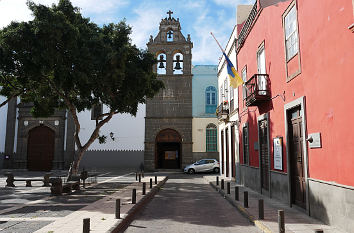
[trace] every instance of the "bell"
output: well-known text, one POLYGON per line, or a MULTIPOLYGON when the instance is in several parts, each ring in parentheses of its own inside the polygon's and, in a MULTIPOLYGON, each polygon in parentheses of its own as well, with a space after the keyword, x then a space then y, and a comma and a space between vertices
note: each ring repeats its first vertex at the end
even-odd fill
POLYGON ((181 68, 180 63, 181 62, 177 61, 175 66, 174 69, 176 70, 180 70, 181 68))
POLYGON ((163 63, 165 60, 164 61, 164 56, 162 55, 160 55, 159 63, 160 62, 158 69, 159 68, 165 68, 163 63))
POLYGON ((174 68, 176 70, 180 70, 181 69, 180 62, 181 61, 183 60, 180 60, 180 55, 176 55, 176 61, 175 59, 176 64, 174 68))
POLYGON ((158 68, 165 68, 163 62, 164 61, 161 61, 158 68))

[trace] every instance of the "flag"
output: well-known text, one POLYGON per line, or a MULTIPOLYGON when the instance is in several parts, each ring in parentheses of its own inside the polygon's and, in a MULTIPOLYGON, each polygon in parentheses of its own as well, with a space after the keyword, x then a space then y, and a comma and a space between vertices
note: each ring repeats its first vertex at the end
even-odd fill
POLYGON ((264 8, 269 6, 276 5, 280 2, 284 2, 289 0, 260 0, 260 4, 261 8, 264 8))
POLYGON ((230 85, 234 88, 236 88, 244 83, 242 79, 239 75, 235 68, 234 67, 232 63, 228 57, 225 53, 224 51, 223 54, 225 57, 227 64, 227 70, 230 80, 230 85))

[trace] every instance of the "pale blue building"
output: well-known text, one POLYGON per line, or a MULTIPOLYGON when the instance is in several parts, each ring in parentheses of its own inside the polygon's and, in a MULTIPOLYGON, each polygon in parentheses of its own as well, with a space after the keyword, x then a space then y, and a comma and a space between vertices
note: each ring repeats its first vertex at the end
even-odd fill
POLYGON ((217 132, 218 121, 215 113, 217 107, 218 99, 217 69, 217 65, 197 65, 192 68, 193 79, 192 77, 192 109, 193 119, 192 123, 193 149, 194 157, 198 159, 200 153, 200 158, 214 158, 218 159, 217 132))

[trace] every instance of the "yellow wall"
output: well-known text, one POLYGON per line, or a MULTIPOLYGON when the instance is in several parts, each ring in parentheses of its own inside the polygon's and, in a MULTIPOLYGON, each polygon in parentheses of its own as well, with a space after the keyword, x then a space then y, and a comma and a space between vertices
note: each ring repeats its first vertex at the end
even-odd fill
POLYGON ((193 118, 192 123, 192 127, 193 147, 193 152, 206 152, 206 128, 209 123, 212 123, 218 126, 218 123, 217 118, 193 118))

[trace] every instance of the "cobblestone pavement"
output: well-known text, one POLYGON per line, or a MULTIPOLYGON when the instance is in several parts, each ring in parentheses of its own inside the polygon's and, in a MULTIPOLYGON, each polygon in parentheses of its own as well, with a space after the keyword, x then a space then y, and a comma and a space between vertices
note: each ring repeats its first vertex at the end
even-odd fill
POLYGON ((127 233, 150 232, 161 232, 165 233, 174 232, 189 232, 193 233, 200 232, 215 232, 219 233, 226 232, 261 232, 247 220, 214 190, 206 182, 201 175, 173 174, 169 174, 169 179, 158 194, 154 198, 143 210, 130 225, 126 231, 127 233))
MULTIPOLYGON (((124 187, 135 180, 135 175, 131 174, 127 170, 123 171, 101 172, 97 179, 98 184, 93 184, 84 190, 77 191, 69 195, 57 196, 50 196, 50 187, 41 187, 42 182, 32 182, 33 187, 25 187, 25 182, 15 182, 16 188, 5 187, 6 183, 6 178, 1 175, 0 182, 0 233, 27 233, 36 231, 60 218, 64 217, 104 197, 113 193, 119 189, 124 187)), ((19 172, 14 172, 15 178, 19 177, 24 178, 42 178, 44 173, 36 172, 19 172)), ((57 172, 56 175, 64 175, 64 172, 57 172)))

